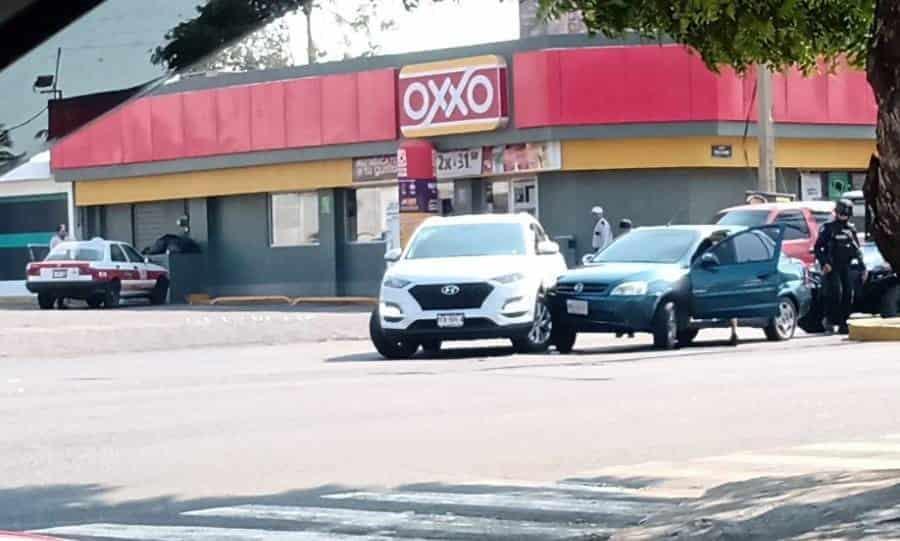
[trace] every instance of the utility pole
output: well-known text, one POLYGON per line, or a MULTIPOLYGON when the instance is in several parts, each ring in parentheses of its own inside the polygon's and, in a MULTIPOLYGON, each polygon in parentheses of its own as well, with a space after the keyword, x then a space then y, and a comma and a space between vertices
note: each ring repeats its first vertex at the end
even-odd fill
POLYGON ((772 94, 772 74, 768 67, 757 64, 759 118, 758 123, 759 164, 758 169, 758 189, 763 192, 776 193, 775 170, 775 149, 774 128, 772 116, 773 105, 772 94))

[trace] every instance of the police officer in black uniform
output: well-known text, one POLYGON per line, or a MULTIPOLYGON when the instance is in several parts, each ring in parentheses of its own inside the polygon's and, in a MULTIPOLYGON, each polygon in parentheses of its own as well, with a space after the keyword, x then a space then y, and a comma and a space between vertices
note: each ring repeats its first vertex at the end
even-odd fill
MULTIPOLYGON (((850 200, 842 199, 836 204, 835 219, 821 226, 815 248, 815 254, 825 278, 825 328, 828 335, 834 331, 834 326, 838 326, 838 333, 848 334, 847 320, 852 310, 853 285, 850 276, 851 264, 855 258, 863 266, 863 256, 856 231, 850 220, 853 214, 853 204, 850 200)), ((865 269, 863 278, 865 281, 865 269)))

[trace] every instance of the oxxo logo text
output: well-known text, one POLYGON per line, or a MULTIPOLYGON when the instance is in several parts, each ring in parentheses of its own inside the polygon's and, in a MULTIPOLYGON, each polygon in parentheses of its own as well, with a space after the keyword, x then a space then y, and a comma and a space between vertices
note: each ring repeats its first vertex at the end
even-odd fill
POLYGON ((415 137, 494 130, 504 126, 508 118, 507 103, 506 61, 500 56, 488 55, 477 57, 409 66, 404 67, 399 74, 398 95, 401 132, 408 137, 415 137))

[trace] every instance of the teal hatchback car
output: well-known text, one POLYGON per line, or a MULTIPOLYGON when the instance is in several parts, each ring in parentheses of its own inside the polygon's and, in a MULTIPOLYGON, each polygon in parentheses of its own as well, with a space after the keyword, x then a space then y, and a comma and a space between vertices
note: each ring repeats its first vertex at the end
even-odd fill
POLYGON ((808 272, 801 261, 786 256, 781 250, 784 225, 768 225, 749 229, 737 226, 708 225, 704 226, 672 226, 639 228, 618 239, 602 252, 589 259, 586 266, 564 274, 546 297, 553 313, 553 342, 561 353, 571 352, 578 333, 612 332, 617 333, 649 332, 653 334, 655 347, 669 349, 691 343, 702 328, 727 327, 736 319, 739 325, 762 328, 770 341, 781 341, 793 338, 799 320, 810 308, 812 296, 808 272))

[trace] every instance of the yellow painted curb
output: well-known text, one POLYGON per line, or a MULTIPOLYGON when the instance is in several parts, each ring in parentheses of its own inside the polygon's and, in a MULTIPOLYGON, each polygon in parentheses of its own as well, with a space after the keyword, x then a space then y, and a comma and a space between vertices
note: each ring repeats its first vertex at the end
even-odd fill
POLYGON ((877 318, 866 319, 851 321, 849 325, 850 329, 849 338, 850 340, 867 342, 866 341, 880 342, 885 341, 900 341, 900 318, 885 319, 877 318))
POLYGON ((248 305, 271 304, 291 304, 291 298, 284 296, 244 296, 236 297, 221 297, 213 298, 210 302, 211 305, 248 305))
POLYGON ((208 294, 188 294, 187 297, 187 301, 189 305, 211 305, 211 299, 208 294))
POLYGON ((294 306, 305 304, 340 305, 373 305, 377 304, 377 299, 368 297, 304 297, 300 298, 296 298, 290 303, 294 306))

